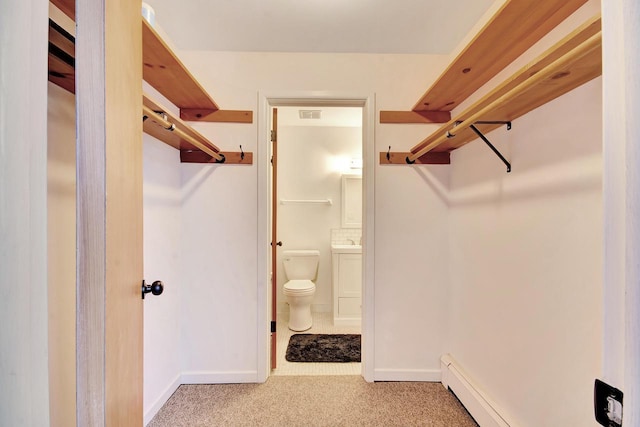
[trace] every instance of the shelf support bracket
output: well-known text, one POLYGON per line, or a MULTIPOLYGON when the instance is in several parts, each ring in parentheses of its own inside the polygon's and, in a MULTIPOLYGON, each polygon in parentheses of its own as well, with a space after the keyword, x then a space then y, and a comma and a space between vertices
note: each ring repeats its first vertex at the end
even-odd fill
MULTIPOLYGON (((511 165, 506 159, 480 131, 476 128, 475 124, 470 125, 470 129, 478 135, 489 147, 501 160, 507 167, 507 173, 511 172, 511 165)), ((491 122, 491 124, 502 123, 507 123, 507 128, 508 130, 512 127, 510 122, 491 122)), ((488 122, 475 122, 480 123, 489 124, 488 122)))

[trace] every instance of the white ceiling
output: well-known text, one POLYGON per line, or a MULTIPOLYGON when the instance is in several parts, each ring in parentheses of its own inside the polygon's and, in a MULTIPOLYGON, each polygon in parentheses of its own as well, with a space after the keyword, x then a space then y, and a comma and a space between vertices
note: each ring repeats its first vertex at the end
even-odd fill
POLYGON ((179 50, 187 50, 285 52, 380 53, 428 54, 449 54, 496 0, 180 0, 145 0, 154 9, 156 22, 169 37, 179 50))

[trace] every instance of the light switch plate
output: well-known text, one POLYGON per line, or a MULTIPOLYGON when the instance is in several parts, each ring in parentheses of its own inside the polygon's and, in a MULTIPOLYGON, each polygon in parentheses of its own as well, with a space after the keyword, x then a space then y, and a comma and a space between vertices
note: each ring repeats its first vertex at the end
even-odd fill
POLYGON ((622 391, 607 384, 600 380, 596 379, 594 386, 594 408, 596 421, 603 426, 608 427, 622 427, 623 403, 623 393, 622 391))

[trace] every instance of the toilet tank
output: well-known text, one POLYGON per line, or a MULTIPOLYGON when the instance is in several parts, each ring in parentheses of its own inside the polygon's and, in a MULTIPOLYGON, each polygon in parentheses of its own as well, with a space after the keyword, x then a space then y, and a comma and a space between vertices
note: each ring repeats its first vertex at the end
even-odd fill
POLYGON ((316 277, 319 260, 319 250, 285 250, 283 253, 283 262, 285 273, 289 281, 290 280, 314 280, 316 277))

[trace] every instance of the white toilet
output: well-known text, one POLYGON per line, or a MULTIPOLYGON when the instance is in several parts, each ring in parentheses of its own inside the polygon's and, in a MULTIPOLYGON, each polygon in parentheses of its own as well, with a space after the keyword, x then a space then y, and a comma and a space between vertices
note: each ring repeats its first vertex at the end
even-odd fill
POLYGON ((283 292, 290 306, 289 329, 298 332, 310 329, 312 325, 311 304, 316 288, 314 281, 316 278, 319 260, 319 251, 315 250, 288 250, 283 252, 283 262, 285 273, 288 279, 284 286, 283 292))

